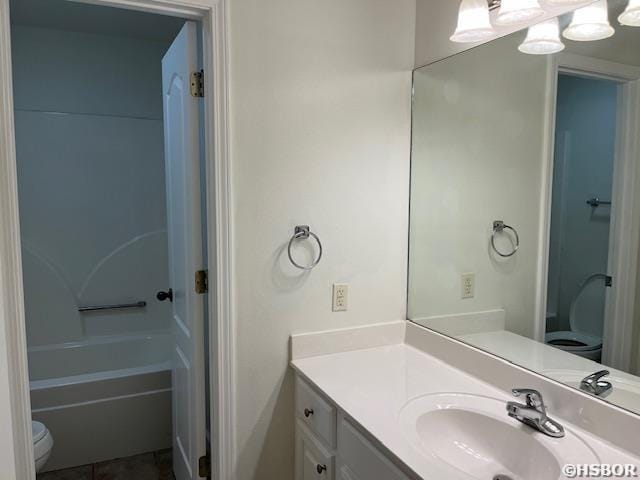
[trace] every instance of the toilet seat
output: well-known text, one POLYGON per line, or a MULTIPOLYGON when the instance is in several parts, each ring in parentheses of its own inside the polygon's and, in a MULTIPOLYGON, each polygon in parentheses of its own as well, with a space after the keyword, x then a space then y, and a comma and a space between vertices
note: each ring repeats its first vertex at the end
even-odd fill
POLYGON ((559 349, 596 361, 600 361, 602 346, 602 339, 601 330, 596 332, 593 325, 593 311, 588 308, 583 302, 589 298, 583 296, 587 286, 598 280, 603 280, 606 287, 609 277, 605 274, 592 274, 585 279, 579 286, 577 292, 571 300, 569 315, 569 326, 570 330, 551 332, 545 333, 545 343, 559 349), (596 333, 585 333, 585 330, 596 333))
POLYGON ((42 422, 32 421, 32 429, 34 448, 34 456, 36 468, 38 472, 44 465, 50 456, 53 445, 53 438, 50 432, 42 422))
POLYGON ((545 343, 569 352, 584 352, 596 350, 600 350, 602 347, 602 338, 581 332, 565 331, 559 331, 555 332, 550 332, 545 335, 545 343))

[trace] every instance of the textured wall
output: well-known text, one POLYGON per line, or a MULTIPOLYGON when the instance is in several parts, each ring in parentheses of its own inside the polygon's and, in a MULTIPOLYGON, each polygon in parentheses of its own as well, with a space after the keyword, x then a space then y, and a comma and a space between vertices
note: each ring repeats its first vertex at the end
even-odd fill
MULTIPOLYGON (((288 367, 288 339, 290 334, 402 319, 405 315, 411 80, 414 40, 414 0, 332 0, 321 2, 306 0, 234 0, 230 5, 232 117, 232 153, 235 205, 235 261, 238 379, 238 479, 290 480, 293 474, 293 404, 292 375, 288 367), (308 223, 324 242, 325 257, 311 274, 294 269, 286 258, 285 246, 296 224, 308 223), (331 285, 335 282, 350 283, 349 312, 331 313, 331 285)), ((308 260, 303 246, 295 250, 301 260, 308 260)))
MULTIPOLYGON (((522 54, 516 49, 519 38, 513 35, 416 71, 413 133, 409 283, 409 317, 416 320, 436 316, 505 309, 507 330, 528 336, 533 334, 538 249, 541 179, 545 145, 547 59, 522 54), (511 259, 501 259, 488 248, 493 220, 502 220, 519 230, 521 249, 511 259), (465 273, 476 273, 475 298, 461 300, 461 276, 465 273)), ((500 237, 496 243, 501 250, 507 251, 512 245, 500 237)))

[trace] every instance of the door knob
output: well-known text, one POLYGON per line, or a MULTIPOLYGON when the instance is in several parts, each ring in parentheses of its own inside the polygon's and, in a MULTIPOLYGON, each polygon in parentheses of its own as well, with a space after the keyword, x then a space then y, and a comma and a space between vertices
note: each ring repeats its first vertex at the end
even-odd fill
POLYGON ((173 292, 171 288, 166 292, 164 291, 159 291, 156 296, 156 298, 160 301, 164 301, 168 299, 171 303, 173 300, 173 292))

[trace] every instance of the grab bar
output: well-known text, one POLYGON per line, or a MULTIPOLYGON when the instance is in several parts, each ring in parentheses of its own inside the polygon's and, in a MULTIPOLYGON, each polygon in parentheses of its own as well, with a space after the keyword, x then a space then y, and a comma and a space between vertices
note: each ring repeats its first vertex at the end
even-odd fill
POLYGON ((146 307, 147 303, 146 301, 138 301, 138 302, 126 304, 101 305, 91 306, 83 306, 78 308, 79 313, 80 312, 101 311, 105 310, 126 309, 138 308, 142 308, 146 307))
POLYGON ((605 201, 601 200, 597 197, 594 197, 587 200, 586 203, 592 207, 595 208, 601 205, 610 205, 613 203, 610 201, 605 201))

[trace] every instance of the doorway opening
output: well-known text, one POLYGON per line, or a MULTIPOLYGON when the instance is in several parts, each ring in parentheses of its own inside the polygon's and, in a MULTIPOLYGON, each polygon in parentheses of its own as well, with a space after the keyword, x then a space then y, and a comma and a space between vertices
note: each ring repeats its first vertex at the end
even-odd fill
POLYGON ((609 275, 609 241, 613 191, 614 159, 616 154, 618 93, 619 83, 611 80, 559 73, 557 87, 555 147, 552 193, 550 245, 547 291, 546 343, 596 362, 601 362, 605 311, 606 289, 612 285, 612 279, 609 275))
POLYGON ((202 87, 202 32, 197 22, 156 14, 57 0, 15 0, 11 4, 15 134, 28 357, 35 464, 41 478, 165 479, 185 480, 206 476, 206 321, 206 189, 200 178, 205 169, 202 87))
POLYGON ((630 371, 632 359, 633 323, 635 312, 636 269, 640 241, 638 215, 640 208, 637 192, 639 159, 636 139, 640 112, 640 69, 634 66, 601 60, 581 55, 567 54, 558 56, 553 63, 554 79, 552 83, 554 103, 549 125, 553 127, 553 168, 547 176, 544 205, 546 213, 542 259, 544 275, 540 276, 543 294, 538 316, 545 343, 583 358, 575 364, 583 364, 584 370, 598 369, 598 362, 623 371, 630 371))

